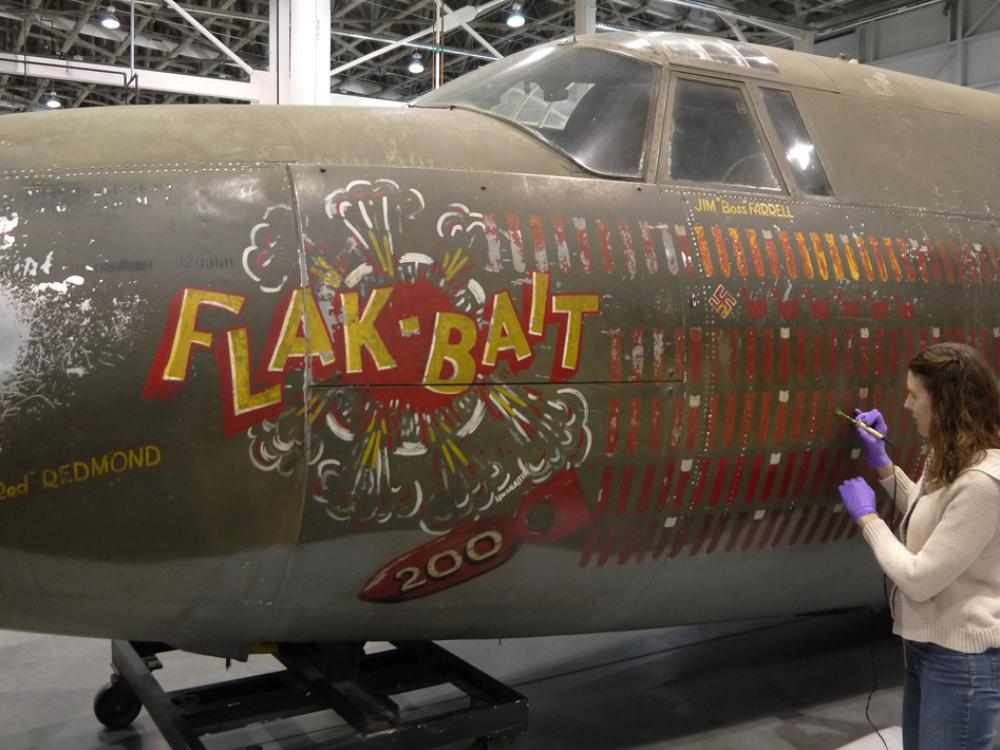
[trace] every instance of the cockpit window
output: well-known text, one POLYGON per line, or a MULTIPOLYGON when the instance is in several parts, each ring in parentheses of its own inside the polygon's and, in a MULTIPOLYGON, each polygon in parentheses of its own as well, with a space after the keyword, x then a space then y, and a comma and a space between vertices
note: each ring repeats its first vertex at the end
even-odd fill
POLYGON ((640 177, 645 159, 646 130, 659 68, 650 63, 599 49, 566 45, 557 45, 530 50, 511 56, 466 75, 419 99, 414 106, 429 107, 455 106, 484 112, 511 121, 559 149, 590 171, 616 176, 640 177))
POLYGON ((674 179, 727 184, 746 187, 779 190, 781 186, 755 124, 755 118, 748 107, 742 91, 738 88, 683 79, 678 79, 675 97, 671 146, 670 172, 674 179))
POLYGON ((825 171, 813 142, 790 93, 786 91, 762 88, 762 94, 766 107, 779 138, 789 165, 801 190, 809 194, 827 196, 833 192, 825 171))

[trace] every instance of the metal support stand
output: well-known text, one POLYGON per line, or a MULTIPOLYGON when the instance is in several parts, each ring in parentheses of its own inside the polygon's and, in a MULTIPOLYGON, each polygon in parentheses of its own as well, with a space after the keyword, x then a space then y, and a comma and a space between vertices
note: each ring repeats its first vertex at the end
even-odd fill
POLYGON ((115 728, 129 724, 138 713, 140 700, 173 750, 207 750, 200 737, 324 710, 334 710, 356 730, 354 734, 310 746, 318 750, 400 750, 427 748, 468 740, 497 738, 525 731, 528 720, 528 699, 431 642, 393 642, 394 650, 365 655, 362 643, 281 644, 274 656, 286 667, 282 671, 166 693, 151 672, 163 666, 157 655, 174 649, 166 644, 112 641, 112 661, 116 674, 95 700, 95 711, 102 722, 115 728), (400 718, 400 709, 390 696, 450 683, 468 695, 469 706, 407 721, 400 718))

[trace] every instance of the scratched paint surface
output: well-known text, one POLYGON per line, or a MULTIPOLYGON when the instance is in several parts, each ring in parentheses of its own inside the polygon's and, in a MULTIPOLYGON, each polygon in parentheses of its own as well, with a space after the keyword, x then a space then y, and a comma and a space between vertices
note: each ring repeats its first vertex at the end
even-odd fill
MULTIPOLYGON (((220 167, 85 172, 0 179, 0 214, 4 219, 0 255, 0 561, 7 575, 0 589, 0 616, 9 626, 111 633, 135 625, 135 619, 114 608, 131 599, 139 619, 148 617, 179 634, 190 628, 176 604, 199 599, 207 605, 236 596, 244 602, 245 624, 230 623, 234 633, 261 623, 247 614, 255 602, 273 601, 280 586, 283 566, 297 529, 296 478, 263 476, 237 491, 233 470, 248 465, 246 445, 215 443, 221 406, 218 376, 199 364, 195 376, 202 399, 170 405, 142 399, 143 386, 174 292, 193 278, 200 287, 227 287, 226 279, 243 277, 238 260, 261 208, 290 198, 284 170, 220 167), (46 601, 76 601, 60 615, 47 609, 46 601), (87 612, 85 601, 106 601, 106 614, 87 612), (271 498, 286 498, 272 508, 271 498)), ((248 295, 258 287, 240 281, 235 291, 248 295)))
MULTIPOLYGON (((509 516, 534 489, 543 490, 560 470, 589 472, 595 447, 593 406, 585 384, 607 378, 594 360, 607 350, 607 321, 621 315, 622 299, 608 292, 602 266, 580 273, 588 244, 568 240, 566 226, 602 237, 602 222, 579 217, 560 218, 509 211, 494 201, 508 194, 503 184, 456 186, 428 191, 429 178, 401 173, 379 183, 359 179, 343 187, 303 170, 299 198, 315 244, 307 248, 306 261, 317 299, 332 302, 330 319, 338 319, 337 298, 353 292, 370 301, 379 290, 392 295, 372 327, 371 345, 392 357, 379 374, 365 364, 379 362, 366 351, 358 375, 336 369, 328 376, 314 359, 315 444, 322 445, 313 497, 331 519, 366 524, 419 525, 425 532, 440 533, 484 515, 509 516), (412 335, 397 335, 398 325, 416 319, 412 335), (467 326, 468 338, 455 333, 467 326)), ((606 244, 628 258, 635 254, 629 223, 622 221, 606 244)), ((626 261, 620 272, 634 279, 638 265, 626 261)), ((644 379, 667 379, 650 367, 644 379)), ((580 504, 593 505, 594 497, 580 497, 580 504)), ((675 309, 676 294, 664 305, 675 309)), ((652 323, 654 310, 643 313, 652 323)))
MULTIPOLYGON (((303 453, 310 468, 310 503, 302 540, 329 539, 344 523, 351 529, 402 528, 440 535, 478 518, 497 524, 539 505, 522 533, 533 544, 565 543, 585 525, 600 498, 580 487, 595 475, 592 390, 602 430, 608 406, 601 383, 623 380, 626 361, 630 383, 679 383, 685 375, 682 329, 658 327, 660 320, 680 319, 679 259, 663 225, 594 219, 590 210, 571 218, 513 212, 493 203, 510 193, 504 184, 435 187, 439 176, 408 171, 376 179, 304 168, 294 170, 303 242, 301 250, 271 224, 290 212, 286 205, 269 206, 248 231, 249 244, 242 250, 239 263, 257 295, 185 285, 174 294, 143 394, 147 400, 178 401, 189 398, 190 382, 199 368, 213 367, 205 349, 214 349, 222 393, 220 421, 226 434, 246 433, 252 467, 293 480, 303 453), (619 278, 649 285, 652 295, 614 294, 608 282, 619 278), (308 366, 314 385, 303 392, 288 387, 287 376, 308 366), (199 325, 200 310, 221 312, 231 322, 218 330, 199 325), (623 331, 608 324, 623 317, 644 327, 631 329, 627 353, 617 346, 623 331), (603 266, 589 264, 590 234, 601 248, 603 266), (618 361, 609 373, 602 357, 610 341, 618 361), (249 327, 263 313, 270 317, 265 332, 249 327), (560 513, 579 519, 565 524, 560 513)), ((539 187, 557 193, 562 184, 539 187)), ((509 538, 493 527, 483 532, 509 538)))
MULTIPOLYGON (((209 191, 176 175, 143 183, 140 198, 162 201, 148 219, 136 218, 150 205, 109 199, 110 224, 70 205, 39 220, 52 195, 19 192, 4 204, 0 321, 13 335, 3 337, 3 487, 12 489, 0 510, 40 520, 57 512, 66 531, 21 546, 115 559, 181 559, 202 552, 209 537, 218 549, 274 547, 282 552, 254 564, 260 601, 276 597, 285 567, 289 592, 314 581, 345 539, 392 538, 310 594, 319 602, 353 602, 359 613, 391 601, 461 602, 464 591, 505 585, 524 562, 554 549, 561 580, 575 581, 556 598, 573 603, 591 586, 633 581, 673 586, 666 560, 747 560, 846 543, 857 535, 836 501, 835 484, 866 469, 850 431, 831 417, 833 407, 884 406, 900 464, 914 475, 921 465, 920 445, 901 408, 906 361, 920 348, 941 339, 971 341, 1000 366, 1000 336, 985 300, 1000 279, 1000 264, 990 228, 920 216, 888 220, 858 209, 839 215, 787 202, 767 216, 711 213, 699 197, 649 193, 634 204, 635 188, 615 185, 589 203, 569 199, 565 180, 539 179, 516 201, 512 184, 430 172, 293 169, 295 189, 279 174, 222 176, 209 191), (126 524, 150 526, 141 543, 116 545, 116 526, 84 538, 71 532, 108 507, 126 524), (224 234, 194 241, 175 224, 167 198, 181 202, 186 215, 229 215, 224 234), (156 457, 126 472, 93 472, 95 458, 153 445, 156 457), (35 455, 24 438, 54 416, 64 424, 65 446, 35 455), (128 256, 108 250, 146 220, 161 231, 128 256), (244 180, 253 201, 215 210, 233 180, 244 180), (224 541, 210 529, 229 527, 234 512, 247 521, 224 541), (295 546, 326 551, 324 559, 288 554, 295 546), (614 573, 605 584, 590 583, 596 571, 614 573)), ((213 575, 224 581, 243 580, 222 556, 213 575)), ((52 578, 43 585, 56 592, 73 588, 52 578)))
MULTIPOLYGON (((408 110, 374 116, 315 108, 180 108, 65 113, 61 119, 12 116, 1 125, 15 169, 0 166, 0 609, 0 625, 188 643, 516 635, 642 627, 870 604, 882 600, 881 575, 837 500, 836 483, 866 469, 850 427, 832 417, 833 408, 880 406, 887 415, 897 462, 914 476, 922 464, 921 445, 902 407, 906 362, 935 340, 970 341, 1000 369, 996 289, 1000 279, 1000 244, 994 220, 946 214, 939 206, 859 206, 845 192, 816 202, 770 194, 594 180, 520 130, 471 112, 408 110), (86 136, 108 121, 119 142, 109 150, 86 136), (178 137, 148 142, 149 123, 161 118, 178 137)), ((897 165, 891 180, 865 163, 855 184, 893 205, 927 185, 927 164, 897 165)), ((990 186, 938 189, 940 205, 990 206, 990 186)), ((806 72, 789 53, 775 53, 790 84, 806 72)), ((834 94, 812 102, 835 114, 834 94)), ((883 497, 879 510, 891 524, 898 520, 883 497)), ((835 189, 845 165, 828 163, 835 189)))
MULTIPOLYGON (((855 528, 837 506, 835 486, 847 476, 862 474, 873 480, 847 430, 832 418, 833 408, 881 406, 894 436, 896 461, 914 476, 922 464, 919 442, 902 408, 905 364, 919 348, 941 340, 964 340, 980 348, 990 361, 1000 365, 1000 330, 994 328, 979 294, 998 280, 994 246, 975 239, 992 238, 992 228, 983 224, 962 242, 938 241, 927 229, 935 219, 889 220, 860 211, 849 231, 823 231, 824 212, 794 203, 771 212, 793 220, 786 224, 748 225, 743 213, 723 210, 725 199, 691 195, 689 225, 681 234, 693 306, 701 302, 703 329, 692 315, 688 331, 689 381, 702 391, 673 403, 671 441, 683 454, 664 465, 609 467, 603 478, 601 516, 615 520, 594 526, 579 563, 588 566, 832 542, 857 536, 855 528), (649 511, 659 493, 660 517, 649 518, 649 511), (745 263, 748 247, 754 261, 745 263), (946 287, 963 288, 957 295, 946 287)), ((631 406, 632 414, 651 414, 655 432, 662 428, 664 408, 653 398, 653 408, 631 406)), ((895 513, 883 497, 880 508, 891 523, 895 513)), ((958 227, 942 221, 940 228, 958 233, 958 227)), ((739 205, 739 196, 728 196, 730 205, 739 205)))
MULTIPOLYGON (((828 521, 790 539, 835 539, 849 530, 836 527, 828 499, 844 468, 858 464, 829 415, 832 406, 896 395, 903 363, 920 345, 960 335, 955 326, 893 327, 892 321, 914 322, 918 305, 906 286, 989 282, 996 274, 993 246, 847 232, 700 222, 703 200, 687 224, 515 213, 490 206, 488 193, 476 210, 458 201, 429 203, 421 190, 389 179, 347 181, 316 184, 316 209, 303 211, 304 269, 300 267, 294 219, 287 203, 266 207, 223 266, 240 268, 259 300, 271 300, 268 330, 262 333, 221 327, 215 335, 226 432, 247 431, 252 466, 290 478, 305 447, 300 424, 308 419, 313 498, 335 522, 418 521, 424 531, 445 530, 522 495, 560 469, 585 467, 600 491, 586 500, 597 522, 582 550, 581 565, 617 544, 641 558, 651 544, 676 554, 695 538, 690 552, 718 550, 729 521, 740 527, 740 513, 714 512, 698 527, 695 510, 823 498, 828 521), (629 516, 629 508, 656 516, 657 535, 635 531, 609 545, 601 519, 629 516), (308 400, 285 380, 308 359, 316 385, 308 400), (630 283, 647 290, 659 278, 674 299, 623 293, 630 283), (680 313, 681 285, 685 296, 704 301, 685 327, 680 313), (572 380, 612 385, 596 402, 572 380), (660 382, 686 378, 685 392, 667 393, 660 382), (603 261, 591 263, 595 245, 603 261), (309 285, 297 285, 303 269, 309 285)), ((161 343, 176 349, 185 315, 196 340, 199 304, 241 315, 250 295, 220 290, 192 303, 192 287, 183 286, 161 343)), ((211 361, 190 351, 186 358, 151 370, 146 395, 174 398, 190 374, 211 361), (170 366, 181 373, 171 386, 170 366)), ((6 206, 4 234, 11 271, 23 277, 52 276, 55 250, 39 258, 16 256, 17 214, 6 206)), ((35 282, 30 290, 57 298, 87 284, 84 277, 61 269, 63 280, 35 282)), ((63 351, 65 373, 79 377, 88 371, 63 351)), ((992 347, 992 329, 969 337, 992 347)), ((8 295, 5 320, 20 314, 8 295)), ((7 337, 8 353, 25 343, 7 337)), ((894 428, 901 414, 887 405, 894 428)), ((73 301, 86 312, 91 301, 73 301)))
POLYGON ((7 194, 0 199, 0 420, 9 423, 23 415, 43 418, 71 405, 75 384, 90 373, 113 367, 123 360, 122 344, 135 334, 134 320, 139 309, 147 299, 134 281, 108 284, 109 295, 97 294, 96 277, 100 272, 93 264, 81 263, 73 251, 73 243, 52 227, 47 215, 62 218, 81 200, 81 190, 67 187, 28 187, 17 195, 7 194))
MULTIPOLYGON (((579 565, 619 563, 840 541, 856 533, 837 505, 835 487, 847 475, 866 472, 851 435, 831 418, 835 406, 883 404, 897 435, 900 464, 918 474, 921 458, 916 440, 901 420, 901 377, 915 346, 963 334, 950 328, 897 326, 917 319, 917 296, 908 296, 900 285, 922 283, 914 268, 948 257, 929 258, 932 239, 869 237, 860 232, 798 231, 775 224, 706 226, 693 218, 686 224, 660 225, 654 239, 648 222, 635 222, 635 233, 651 251, 641 275, 630 221, 574 218, 577 246, 561 249, 567 218, 505 215, 506 235, 498 231, 490 245, 491 211, 471 212, 463 205, 461 217, 486 225, 486 269, 512 269, 527 287, 529 275, 546 273, 554 266, 565 273, 570 263, 548 264, 544 228, 551 225, 557 255, 586 261, 594 244, 601 248, 601 265, 580 262, 584 274, 602 270, 616 279, 616 291, 633 281, 640 289, 661 270, 656 258, 665 258, 663 279, 687 269, 686 295, 703 314, 690 315, 686 328, 677 308, 617 311, 605 304, 602 314, 630 325, 606 328, 607 369, 583 378, 609 383, 611 389, 581 388, 594 419, 595 457, 580 461, 588 492, 589 531, 583 534, 579 565), (670 363, 685 371, 686 392, 674 393, 652 383, 664 379, 666 341, 670 343, 670 363), (532 227, 533 252, 527 253, 522 225, 532 227), (886 291, 852 282, 897 284, 886 291), (617 228, 621 241, 614 243, 611 227, 617 228)), ((460 472, 427 449, 426 434, 408 441, 427 460, 419 473, 447 491, 424 505, 424 482, 408 487, 402 513, 394 517, 392 504, 370 503, 363 523, 420 516, 424 531, 448 530, 456 520, 489 512, 513 476, 530 476, 519 459, 520 474, 480 454, 475 457, 501 477, 500 492, 487 486, 482 504, 471 501, 460 472)), ((391 446, 386 442, 380 464, 337 471, 355 478, 353 489, 375 490, 385 499, 377 471, 393 476, 391 446), (376 478, 362 485, 366 470, 376 478)), ((357 521, 358 495, 341 498, 315 493, 333 516, 357 521)), ((340 424, 337 436, 372 461, 382 438, 361 440, 340 424)), ((474 395, 449 407, 458 427, 480 401, 474 395)), ((469 436, 503 447, 512 435, 467 431, 469 436)), ((964 263, 990 263, 989 247, 968 250, 964 263)), ((766 218, 795 219, 791 204, 772 209, 766 218)), ((416 404, 420 394, 394 391, 398 403, 416 404)), ((463 247, 475 259, 475 240, 461 227, 463 247)), ((353 388, 331 391, 349 404, 358 397, 353 388)), ((362 411, 359 426, 376 424, 372 411, 362 411)), ((545 465, 533 483, 543 485, 553 467, 545 465)), ((453 256, 428 230, 437 250, 453 256)), ((954 272, 951 283, 973 280, 954 272)), ((992 338, 980 342, 992 355, 992 338)), ((505 382, 518 379, 504 371, 505 382)))

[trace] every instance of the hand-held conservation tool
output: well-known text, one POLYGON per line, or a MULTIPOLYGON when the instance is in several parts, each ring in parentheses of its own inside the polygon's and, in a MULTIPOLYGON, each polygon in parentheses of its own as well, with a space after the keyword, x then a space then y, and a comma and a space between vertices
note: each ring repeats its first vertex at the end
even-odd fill
POLYGON ((860 437, 867 462, 871 468, 878 470, 890 465, 892 462, 886 449, 893 444, 887 439, 888 428, 881 413, 876 409, 866 412, 856 409, 853 417, 839 409, 835 409, 834 414, 847 418, 858 431, 860 437))
POLYGON ((886 440, 886 436, 868 425, 858 417, 852 417, 840 409, 838 408, 834 410, 834 414, 845 418, 854 424, 857 428, 865 431, 874 437, 880 440, 886 440))

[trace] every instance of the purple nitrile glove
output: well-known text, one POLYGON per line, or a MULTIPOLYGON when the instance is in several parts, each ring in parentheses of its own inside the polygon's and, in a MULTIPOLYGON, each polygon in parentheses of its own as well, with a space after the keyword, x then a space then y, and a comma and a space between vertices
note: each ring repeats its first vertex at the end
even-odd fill
MULTIPOLYGON (((885 441, 879 439, 859 427, 857 431, 862 441, 866 459, 870 467, 876 470, 888 466, 892 463, 885 449, 885 441)), ((882 415, 877 408, 867 412, 863 412, 855 407, 855 417, 882 434, 887 436, 887 425, 882 415)))
POLYGON ((843 504, 852 518, 856 522, 864 515, 877 513, 875 502, 875 492, 862 477, 858 477, 846 481, 838 487, 843 504))

